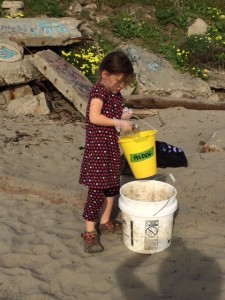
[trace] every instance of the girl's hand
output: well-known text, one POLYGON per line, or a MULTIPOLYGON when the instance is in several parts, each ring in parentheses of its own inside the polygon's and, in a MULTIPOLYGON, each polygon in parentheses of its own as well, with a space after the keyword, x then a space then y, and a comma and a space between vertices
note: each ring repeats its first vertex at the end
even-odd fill
POLYGON ((115 123, 115 127, 118 133, 119 132, 128 132, 133 130, 133 123, 127 120, 122 120, 114 119, 115 123))
POLYGON ((122 116, 121 119, 126 120, 130 119, 131 118, 133 114, 133 110, 130 108, 125 107, 123 110, 122 116))

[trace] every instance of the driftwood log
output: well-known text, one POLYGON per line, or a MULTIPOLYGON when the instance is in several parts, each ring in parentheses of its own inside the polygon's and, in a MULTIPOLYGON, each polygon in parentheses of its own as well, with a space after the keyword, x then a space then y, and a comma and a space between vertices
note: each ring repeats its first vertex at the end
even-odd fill
POLYGON ((225 110, 225 102, 217 102, 215 103, 203 100, 204 99, 191 99, 185 98, 179 99, 175 99, 163 97, 154 97, 143 95, 129 95, 131 96, 127 96, 124 100, 125 104, 129 106, 134 108, 136 107, 148 109, 163 109, 173 107, 183 107, 188 109, 205 110, 225 110))

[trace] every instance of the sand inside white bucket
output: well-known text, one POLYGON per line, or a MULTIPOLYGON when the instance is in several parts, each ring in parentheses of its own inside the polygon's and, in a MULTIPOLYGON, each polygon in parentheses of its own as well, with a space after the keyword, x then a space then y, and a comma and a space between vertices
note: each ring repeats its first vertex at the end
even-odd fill
POLYGON ((174 194, 175 192, 173 186, 160 182, 134 182, 131 184, 129 184, 122 187, 121 192, 124 196, 132 200, 141 201, 145 201, 154 202, 167 200, 171 198, 174 194))

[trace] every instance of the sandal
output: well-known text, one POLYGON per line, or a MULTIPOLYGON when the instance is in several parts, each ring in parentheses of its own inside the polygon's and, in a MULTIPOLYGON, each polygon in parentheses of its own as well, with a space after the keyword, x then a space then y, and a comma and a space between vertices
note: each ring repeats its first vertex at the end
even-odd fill
POLYGON ((103 234, 113 233, 122 234, 123 225, 122 222, 114 219, 112 220, 110 220, 104 224, 99 224, 98 228, 99 228, 100 233, 103 234))
POLYGON ((81 237, 83 237, 84 249, 85 252, 90 253, 99 253, 103 251, 103 249, 104 249, 99 240, 99 237, 96 231, 91 231, 93 232, 83 232, 85 233, 81 234, 81 237))

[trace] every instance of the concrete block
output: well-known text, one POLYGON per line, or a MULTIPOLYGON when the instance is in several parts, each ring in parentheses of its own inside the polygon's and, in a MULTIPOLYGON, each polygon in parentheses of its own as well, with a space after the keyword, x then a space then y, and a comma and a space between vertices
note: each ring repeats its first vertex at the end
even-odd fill
POLYGON ((50 114, 50 111, 48 107, 45 95, 45 93, 43 92, 37 95, 36 96, 36 97, 38 101, 39 105, 36 110, 35 113, 35 114, 40 115, 46 115, 50 114))
POLYGON ((7 106, 7 111, 11 114, 16 116, 19 115, 27 115, 29 114, 38 116, 39 115, 46 115, 50 113, 50 111, 47 105, 46 99, 44 93, 40 93, 40 94, 35 96, 33 95, 28 95, 21 98, 18 98, 11 101, 7 106))
POLYGON ((92 84, 81 72, 54 52, 50 50, 44 50, 37 53, 32 56, 30 56, 30 60, 33 65, 53 84, 68 100, 72 102, 79 112, 80 111, 85 117, 87 104, 88 103, 89 95, 92 84))
POLYGON ((19 115, 23 115, 34 114, 34 113, 37 108, 39 104, 37 98, 34 96, 29 95, 22 98, 19 98, 12 101, 7 105, 7 110, 10 114, 15 116, 19 115))
POLYGON ((30 63, 29 56, 25 56, 19 61, 18 61, 10 63, 4 62, 0 62, 0 86, 18 85, 20 84, 27 83, 34 80, 38 80, 40 81, 44 79, 40 72, 30 63))
POLYGON ((0 107, 1 109, 5 108, 8 103, 17 98, 21 98, 28 95, 33 95, 33 92, 30 86, 28 85, 25 85, 21 86, 13 88, 13 87, 0 93, 0 107))
POLYGON ((10 19, 4 18, 0 18, 0 38, 2 37, 10 39, 25 46, 53 46, 66 45, 76 43, 81 41, 82 35, 78 28, 82 21, 74 18, 64 17, 66 18, 14 18, 10 19))

